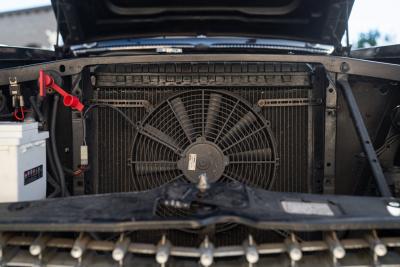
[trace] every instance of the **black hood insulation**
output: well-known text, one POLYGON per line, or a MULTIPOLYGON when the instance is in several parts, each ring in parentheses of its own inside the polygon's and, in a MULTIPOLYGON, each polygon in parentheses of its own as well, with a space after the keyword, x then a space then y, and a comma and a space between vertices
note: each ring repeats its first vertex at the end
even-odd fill
POLYGON ((55 13, 58 17, 60 30, 66 45, 85 43, 104 40, 145 37, 176 36, 196 36, 200 35, 284 39, 294 40, 339 46, 346 27, 346 23, 353 4, 353 0, 279 0, 267 1, 255 0, 251 1, 225 0, 206 1, 192 0, 183 2, 178 0, 164 1, 158 0, 136 1, 118 0, 90 0, 86 1, 72 0, 52 0, 55 13))

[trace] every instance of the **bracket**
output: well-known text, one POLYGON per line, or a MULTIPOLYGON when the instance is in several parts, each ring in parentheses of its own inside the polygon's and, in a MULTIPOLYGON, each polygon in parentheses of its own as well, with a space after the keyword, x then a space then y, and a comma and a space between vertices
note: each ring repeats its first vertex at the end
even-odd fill
POLYGON ((358 106, 350 85, 347 78, 347 75, 342 75, 338 77, 338 81, 341 86, 342 91, 347 104, 360 142, 366 156, 377 185, 380 192, 383 197, 391 197, 392 195, 388 185, 381 166, 372 142, 358 106))
POLYGON ((324 152, 324 173, 323 190, 324 194, 335 194, 335 176, 336 136, 336 124, 337 116, 336 112, 337 106, 337 88, 332 80, 328 74, 329 85, 326 87, 325 116, 325 134, 324 141, 325 139, 324 152))

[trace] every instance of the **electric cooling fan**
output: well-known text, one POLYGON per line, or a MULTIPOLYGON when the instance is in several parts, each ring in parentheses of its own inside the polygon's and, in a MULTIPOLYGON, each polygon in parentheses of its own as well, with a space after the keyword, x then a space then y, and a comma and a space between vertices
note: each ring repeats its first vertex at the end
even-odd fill
POLYGON ((232 94, 224 91, 204 90, 191 90, 176 95, 163 102, 145 117, 141 123, 134 139, 131 156, 132 188, 137 191, 152 189, 171 182, 179 180, 196 183, 200 174, 206 174, 210 182, 222 182, 237 181, 255 187, 268 189, 272 186, 277 165, 276 145, 270 129, 269 122, 259 115, 256 110, 243 100, 232 94))

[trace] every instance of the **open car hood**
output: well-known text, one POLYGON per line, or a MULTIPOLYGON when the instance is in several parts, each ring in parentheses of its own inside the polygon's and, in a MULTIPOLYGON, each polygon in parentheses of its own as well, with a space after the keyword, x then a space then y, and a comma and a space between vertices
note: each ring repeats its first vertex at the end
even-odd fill
POLYGON ((200 35, 213 36, 223 36, 286 39, 338 46, 344 33, 347 19, 353 4, 353 0, 272 0, 268 1, 260 0, 245 1, 241 0, 218 0, 210 1, 190 0, 186 1, 172 0, 167 1, 155 0, 89 0, 85 1, 73 0, 52 0, 54 11, 59 20, 59 26, 65 44, 68 45, 93 42, 103 40, 144 37, 177 36, 196 36, 200 35))

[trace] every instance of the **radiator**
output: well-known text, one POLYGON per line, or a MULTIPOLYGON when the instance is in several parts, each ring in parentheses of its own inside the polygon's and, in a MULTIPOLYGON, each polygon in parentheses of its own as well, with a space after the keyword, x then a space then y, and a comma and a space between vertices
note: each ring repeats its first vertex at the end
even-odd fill
MULTIPOLYGON (((194 64, 115 65, 98 68, 96 72, 96 83, 92 99, 92 103, 106 103, 119 107, 138 125, 163 102, 177 94, 202 90, 217 92, 228 92, 249 104, 255 112, 269 123, 276 147, 276 169, 271 190, 291 192, 312 192, 312 179, 315 144, 315 108, 322 105, 321 98, 316 98, 307 66, 298 64, 252 63, 220 63, 194 64)), ((98 155, 92 161, 93 189, 97 193, 121 192, 144 190, 151 181, 145 181, 132 171, 132 146, 137 132, 118 113, 106 107, 99 107, 94 112, 89 130, 93 139, 90 143, 90 149, 98 155)), ((255 175, 262 175, 255 165, 250 167, 255 175)))

